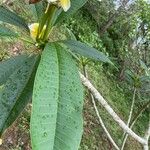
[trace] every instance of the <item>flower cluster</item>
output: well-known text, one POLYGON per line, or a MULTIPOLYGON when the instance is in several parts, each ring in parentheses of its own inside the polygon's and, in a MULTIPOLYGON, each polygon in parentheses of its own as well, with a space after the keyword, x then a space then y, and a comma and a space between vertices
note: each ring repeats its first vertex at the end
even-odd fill
MULTIPOLYGON (((39 23, 34 23, 29 26, 30 31, 30 35, 33 40, 36 41, 37 35, 38 37, 39 38, 43 37, 43 36, 46 29, 46 25, 45 25, 40 33, 38 33, 39 31, 39 23)), ((50 5, 51 3, 54 4, 59 5, 57 6, 62 7, 65 12, 68 11, 71 5, 70 2, 70 0, 47 0, 50 5)))
POLYGON ((70 0, 46 0, 50 3, 55 3, 59 5, 61 7, 62 7, 65 12, 68 11, 71 5, 70 0))

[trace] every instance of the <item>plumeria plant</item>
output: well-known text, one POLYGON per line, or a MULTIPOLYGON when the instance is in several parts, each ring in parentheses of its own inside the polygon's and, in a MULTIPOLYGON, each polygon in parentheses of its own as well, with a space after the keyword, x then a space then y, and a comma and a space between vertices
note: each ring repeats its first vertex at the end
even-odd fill
POLYGON ((0 37, 7 37, 15 38, 19 40, 23 40, 23 44, 31 44, 37 49, 31 52, 27 52, 0 62, 0 134, 1 140, 7 128, 10 127, 26 106, 32 98, 32 111, 31 116, 30 127, 32 150, 76 150, 79 148, 83 130, 83 119, 82 115, 83 101, 83 88, 80 79, 77 65, 80 61, 80 56, 104 62, 111 63, 107 56, 95 49, 83 43, 78 41, 70 30, 63 26, 63 21, 68 17, 69 17, 85 4, 88 0, 41 0, 30 0, 30 2, 36 11, 37 21, 29 25, 24 19, 11 10, 4 6, 0 6, 0 21, 3 22, 0 26, 0 37), (12 25, 21 28, 15 31, 13 30, 12 25), (23 33, 25 37, 22 36, 23 33))

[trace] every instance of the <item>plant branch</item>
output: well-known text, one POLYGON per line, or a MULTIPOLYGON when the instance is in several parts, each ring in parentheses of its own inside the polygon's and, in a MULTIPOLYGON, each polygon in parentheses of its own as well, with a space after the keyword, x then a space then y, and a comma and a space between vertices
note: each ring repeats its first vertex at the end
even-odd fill
MULTIPOLYGON (((129 126, 130 128, 131 130, 138 119, 147 107, 149 106, 150 102, 149 100, 145 105, 143 105, 141 109, 139 111, 135 116, 129 126)), ((129 135, 127 134, 125 134, 125 136, 123 140, 121 150, 123 150, 126 143, 127 139, 129 135)))
POLYGON ((106 127, 105 126, 105 125, 100 115, 96 105, 95 100, 92 94, 90 94, 91 96, 92 102, 97 116, 99 120, 101 126, 105 132, 108 138, 112 144, 116 149, 116 150, 120 150, 120 149, 115 142, 109 133, 106 127))
POLYGON ((144 150, 149 150, 148 143, 150 136, 150 121, 149 119, 149 123, 147 131, 145 132, 145 136, 144 137, 147 142, 147 144, 143 146, 144 150))
POLYGON ((43 42, 45 40, 47 40, 49 33, 54 23, 56 15, 55 17, 57 9, 58 8, 54 5, 50 5, 47 11, 47 15, 48 13, 49 15, 47 18, 47 22, 46 27, 43 38, 43 42))
POLYGON ((121 119, 115 112, 112 108, 107 102, 101 95, 97 90, 91 83, 91 82, 80 73, 80 77, 82 82, 84 86, 88 88, 88 89, 93 95, 101 104, 107 111, 118 124, 121 128, 135 139, 144 146, 145 145, 147 144, 146 140, 143 138, 139 136, 130 129, 121 119))
POLYGON ((111 15, 109 19, 108 18, 107 22, 106 22, 101 26, 104 28, 100 29, 100 35, 102 36, 107 30, 111 25, 112 27, 112 25, 116 19, 120 14, 122 10, 123 9, 124 9, 126 5, 127 5, 130 0, 123 0, 121 6, 117 9, 115 13, 111 15))
MULTIPOLYGON (((133 112, 135 101, 136 92, 136 88, 134 88, 133 96, 132 101, 132 102, 129 115, 127 123, 128 128, 129 127, 131 120, 133 112)), ((123 150, 125 145, 125 141, 124 140, 127 134, 125 131, 123 135, 124 139, 123 137, 123 141, 122 145, 121 150, 123 150)))
POLYGON ((142 107, 137 113, 134 117, 132 121, 131 122, 130 126, 132 126, 137 120, 144 111, 150 104, 150 101, 149 101, 142 106, 142 107))
MULTIPOLYGON (((104 123, 101 117, 97 107, 96 104, 95 100, 93 96, 89 90, 88 89, 89 95, 90 97, 92 102, 97 116, 99 120, 99 122, 102 128, 106 134, 109 140, 116 149, 116 150, 120 150, 120 149, 115 142, 111 136, 104 123)), ((86 69, 86 64, 85 64, 82 62, 84 76, 87 78, 88 78, 88 75, 86 69)))
POLYGON ((128 120, 127 125, 128 126, 129 126, 132 116, 135 102, 136 90, 136 88, 134 88, 134 91, 132 101, 131 107, 128 120))

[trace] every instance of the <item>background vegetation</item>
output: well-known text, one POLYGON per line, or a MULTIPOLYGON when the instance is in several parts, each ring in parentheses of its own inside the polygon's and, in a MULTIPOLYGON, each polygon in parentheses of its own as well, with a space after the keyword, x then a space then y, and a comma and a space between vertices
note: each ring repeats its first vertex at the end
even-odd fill
MULTIPOLYGON (((150 62, 150 4, 144 0, 122 0, 118 1, 114 0, 103 0, 99 2, 96 0, 90 0, 87 4, 70 19, 65 21, 64 25, 68 27, 76 35, 77 39, 94 47, 108 55, 116 66, 114 67, 110 66, 110 65, 92 61, 88 61, 87 66, 87 70, 90 78, 94 84, 115 110, 119 114, 123 120, 127 122, 128 117, 132 100, 134 87, 137 88, 136 100, 133 112, 133 116, 141 109, 144 104, 150 101, 150 68, 149 70, 150 62), (148 80, 142 80, 145 76, 148 80)), ((84 132, 80 150, 110 150, 114 148, 112 146, 100 125, 88 93, 86 95, 84 110, 84 132)), ((0 148, 0 150, 6 149, 19 150, 30 150, 29 124, 30 118, 30 106, 29 106, 22 115, 16 122, 13 128, 7 131, 4 144, 0 148)), ((20 42, 11 40, 13 39, 0 39, 0 61, 7 58, 11 55, 15 55, 22 52, 20 50, 23 44, 20 42)), ((102 107, 98 105, 99 111, 108 129, 117 143, 121 144, 123 132, 114 122, 102 107)), ((29 1, 11 0, 9 1, 5 1, 5 4, 12 9, 17 11, 21 15, 28 19, 31 18, 30 14, 31 8, 28 8, 25 4, 29 1)), ((147 107, 142 116, 138 120, 133 129, 133 130, 142 135, 147 127, 150 111, 149 107, 147 107)), ((142 150, 141 146, 131 138, 129 138, 126 145, 125 149, 130 150, 142 150)), ((30 50, 30 46, 28 46, 23 48, 26 51, 30 50)), ((35 16, 31 16, 33 20, 35 16)), ((82 63, 80 67, 82 71, 82 63)), ((0 0, 2 4, 4 1, 0 0)))

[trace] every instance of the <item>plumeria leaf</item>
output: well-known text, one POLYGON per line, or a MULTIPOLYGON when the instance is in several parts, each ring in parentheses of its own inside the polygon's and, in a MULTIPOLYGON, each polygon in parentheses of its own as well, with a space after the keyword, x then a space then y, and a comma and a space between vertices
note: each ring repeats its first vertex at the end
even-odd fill
POLYGON ((88 45, 78 41, 74 40, 65 40, 67 41, 62 41, 63 45, 64 44, 73 52, 86 57, 99 61, 105 62, 113 64, 110 60, 104 53, 100 52, 96 49, 89 46, 88 45))
POLYGON ((43 52, 39 66, 37 72, 35 80, 33 95, 33 104, 31 122, 31 128, 32 150, 54 150, 58 149, 67 150, 77 150, 79 147, 82 135, 83 127, 82 115, 83 99, 83 91, 79 76, 77 67, 72 57, 68 52, 58 45, 52 44, 47 44, 43 52))
POLYGON ((0 21, 10 24, 23 28, 28 31, 29 31, 28 25, 26 23, 24 19, 19 16, 15 13, 11 11, 3 6, 0 6, 0 21))
POLYGON ((21 55, 13 57, 12 57, 9 59, 5 60, 1 62, 0 63, 0 85, 5 84, 8 79, 13 73, 14 72, 19 68, 21 67, 24 62, 28 57, 27 55, 21 55))
POLYGON ((65 26, 64 25, 59 27, 57 26, 53 27, 53 28, 50 33, 49 36, 50 42, 57 42, 58 41, 70 39, 71 40, 76 40, 75 35, 70 31, 72 30, 70 30, 65 26))
POLYGON ((36 69, 35 67, 39 58, 38 56, 32 56, 28 58, 27 58, 17 70, 10 76, 5 84, 1 86, 0 91, 0 137, 4 131, 13 123, 25 107, 29 101, 32 93, 32 89, 33 85, 34 77, 36 69))
POLYGON ((18 37, 18 34, 12 31, 6 27, 2 26, 0 26, 0 37, 18 37))
POLYGON ((35 4, 36 13, 37 13, 38 20, 40 20, 42 16, 44 13, 44 6, 42 1, 40 2, 35 4))

